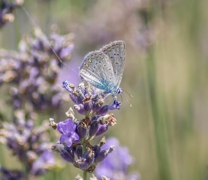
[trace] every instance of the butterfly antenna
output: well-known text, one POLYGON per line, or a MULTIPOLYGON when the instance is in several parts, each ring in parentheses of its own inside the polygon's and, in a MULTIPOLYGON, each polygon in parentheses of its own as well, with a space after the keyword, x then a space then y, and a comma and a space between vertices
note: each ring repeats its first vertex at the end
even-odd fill
POLYGON ((121 102, 123 102, 123 98, 121 93, 120 95, 121 99, 121 102))
POLYGON ((126 91, 123 92, 127 93, 123 95, 125 96, 127 102, 128 102, 130 107, 132 107, 132 105, 129 100, 127 96, 126 97, 126 94, 129 95, 129 97, 133 98, 133 95, 130 94, 126 91))
MULTIPOLYGON (((77 75, 77 72, 73 69, 70 67, 65 63, 63 61, 58 55, 53 48, 48 40, 46 40, 46 42, 57 58, 60 62, 66 66, 71 70, 77 75)), ((24 6, 21 6, 21 7, 30 20, 32 24, 34 27, 38 27, 37 23, 36 23, 32 17, 31 17, 29 13, 24 6)))
POLYGON ((108 94, 104 97, 103 101, 104 100, 109 96, 112 94, 108 94))
POLYGON ((124 91, 129 97, 133 98, 133 95, 132 95, 126 91, 124 91))

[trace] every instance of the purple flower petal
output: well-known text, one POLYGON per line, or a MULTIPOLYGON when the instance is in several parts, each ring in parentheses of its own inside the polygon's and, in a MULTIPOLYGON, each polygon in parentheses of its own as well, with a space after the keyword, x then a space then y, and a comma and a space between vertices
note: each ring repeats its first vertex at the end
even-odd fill
POLYGON ((31 169, 32 173, 32 174, 37 175, 41 175, 45 173, 47 171, 44 168, 45 165, 53 165, 55 163, 53 153, 49 151, 44 151, 46 152, 43 152, 39 158, 33 163, 32 170, 31 169))
POLYGON ((133 159, 129 153, 128 149, 125 147, 121 147, 119 144, 118 140, 115 138, 109 138, 106 143, 107 144, 103 145, 102 149, 107 149, 111 146, 115 146, 114 147, 115 150, 111 153, 97 166, 96 170, 96 174, 99 178, 104 175, 109 178, 113 180, 128 179, 128 180, 132 179, 133 180, 137 180, 139 179, 139 175, 137 174, 130 174, 128 173, 128 169, 129 165, 131 165, 133 161, 133 159))
POLYGON ((71 138, 67 135, 62 135, 60 138, 60 143, 64 144, 67 140, 67 139, 71 138))
POLYGON ((58 131, 62 134, 67 134, 71 132, 74 132, 75 128, 76 130, 76 125, 72 120, 68 119, 69 120, 66 120, 63 122, 58 123, 58 131))
POLYGON ((115 100, 114 101, 109 107, 109 111, 110 110, 118 109, 119 111, 121 103, 122 102, 115 100))
POLYGON ((58 123, 58 130, 62 135, 60 139, 60 143, 65 144, 67 145, 65 146, 71 147, 71 146, 74 142, 78 142, 80 138, 79 137, 77 133, 75 131, 77 126, 78 125, 71 120, 69 119, 62 122, 58 123))
POLYGON ((73 50, 74 46, 75 45, 71 44, 65 48, 63 48, 60 54, 60 57, 63 58, 64 58, 70 54, 71 54, 72 50, 73 50))
POLYGON ((73 143, 71 137, 69 140, 68 138, 65 142, 66 146, 71 147, 72 143, 73 143))
POLYGON ((78 141, 79 139, 79 138, 78 134, 74 132, 73 134, 72 132, 71 139, 74 141, 78 141))

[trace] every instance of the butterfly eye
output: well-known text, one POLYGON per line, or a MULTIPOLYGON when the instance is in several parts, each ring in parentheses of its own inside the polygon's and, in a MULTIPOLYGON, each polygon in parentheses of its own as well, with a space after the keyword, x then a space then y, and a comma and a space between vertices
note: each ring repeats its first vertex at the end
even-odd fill
POLYGON ((117 90, 117 94, 121 94, 123 92, 121 88, 118 88, 117 90))

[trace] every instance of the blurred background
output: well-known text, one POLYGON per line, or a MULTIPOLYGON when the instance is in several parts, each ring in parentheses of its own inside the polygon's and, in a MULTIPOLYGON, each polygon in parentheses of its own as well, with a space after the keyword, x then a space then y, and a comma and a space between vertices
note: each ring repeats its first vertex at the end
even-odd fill
MULTIPOLYGON (((88 52, 98 49, 114 40, 124 40, 126 44, 126 64, 121 86, 126 91, 134 96, 133 98, 127 97, 133 106, 130 108, 128 103, 124 98, 121 109, 114 114, 117 120, 117 125, 109 130, 107 137, 115 136, 119 140, 121 145, 128 147, 131 154, 134 158, 134 163, 129 169, 139 172, 142 180, 187 180, 206 179, 208 156, 208 119, 208 85, 207 81, 208 77, 208 1, 204 0, 109 0, 102 1, 94 0, 35 0, 31 1, 25 0, 23 7, 18 9, 15 14, 15 21, 6 25, 0 32, 0 48, 16 50, 22 36, 32 31, 35 25, 40 27, 47 36, 53 23, 57 25, 61 34, 74 33, 74 49, 71 60, 60 72, 59 84, 61 88, 63 80, 78 84, 78 68, 84 57, 88 52), (75 70, 77 74, 72 72, 71 68, 75 70), (28 16, 24 9, 28 12, 28 16)), ((18 168, 19 165, 15 158, 10 157, 10 153, 2 146, 0 157, 0 164, 12 168, 18 168)), ((73 179, 77 173, 82 173, 71 165, 67 166, 58 172, 58 179, 73 179)), ((64 120, 64 113, 70 105, 66 103, 56 114, 57 120, 64 120)), ((53 172, 49 172, 41 179, 55 179, 53 172)), ((5 110, 3 105, 4 103, 2 97, 0 108, 5 110)), ((47 116, 39 117, 40 121, 48 117, 47 116)), ((5 96, 1 93, 1 97, 5 96)))

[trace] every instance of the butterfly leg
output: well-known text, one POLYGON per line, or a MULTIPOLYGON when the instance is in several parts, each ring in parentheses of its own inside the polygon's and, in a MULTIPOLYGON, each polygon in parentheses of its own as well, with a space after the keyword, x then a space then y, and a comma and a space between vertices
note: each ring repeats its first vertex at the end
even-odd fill
POLYGON ((116 100, 117 100, 117 96, 114 94, 112 94, 113 99, 116 100))

